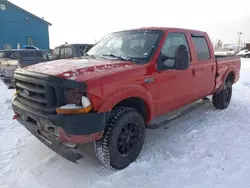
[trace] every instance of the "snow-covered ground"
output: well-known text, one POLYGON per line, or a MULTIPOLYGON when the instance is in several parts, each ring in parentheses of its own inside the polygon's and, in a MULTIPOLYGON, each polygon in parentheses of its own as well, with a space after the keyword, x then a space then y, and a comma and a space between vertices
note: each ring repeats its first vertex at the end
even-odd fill
POLYGON ((55 187, 66 188, 73 187, 120 188, 124 187, 129 188, 135 187, 150 188, 185 188, 250 188, 250 97, 250 60, 242 60, 241 80, 234 86, 232 101, 229 108, 223 111, 215 110, 210 103, 208 103, 196 110, 162 127, 152 130, 147 130, 145 146, 138 160, 127 168, 121 171, 116 172, 105 169, 95 158, 90 144, 85 146, 86 154, 79 164, 74 164, 65 160, 53 152, 41 143, 35 138, 24 128, 15 121, 12 120, 13 113, 10 105, 12 95, 14 91, 5 89, 4 85, 0 83, 0 144, 0 188, 50 188, 55 187))

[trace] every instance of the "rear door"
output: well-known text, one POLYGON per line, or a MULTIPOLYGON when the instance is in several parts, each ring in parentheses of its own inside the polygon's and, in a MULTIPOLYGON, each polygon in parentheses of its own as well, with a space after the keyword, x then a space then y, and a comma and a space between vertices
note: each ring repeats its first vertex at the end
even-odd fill
POLYGON ((155 83, 150 86, 157 109, 157 114, 159 115, 176 109, 182 106, 191 102, 194 98, 194 90, 195 92, 192 70, 193 63, 191 59, 189 43, 187 36, 183 33, 178 33, 172 32, 168 33, 167 37, 163 46, 161 53, 169 57, 174 57, 176 50, 179 45, 185 45, 189 51, 190 63, 190 67, 186 70, 180 70, 166 69, 155 73, 155 83))
POLYGON ((195 54, 194 61, 196 61, 196 64, 194 68, 193 66, 193 73, 195 81, 196 93, 196 98, 198 99, 206 96, 210 94, 213 90, 215 85, 216 67, 216 63, 214 57, 213 59, 214 54, 209 50, 209 44, 210 44, 206 36, 207 35, 196 34, 192 33, 191 36, 192 42, 195 49, 195 54))

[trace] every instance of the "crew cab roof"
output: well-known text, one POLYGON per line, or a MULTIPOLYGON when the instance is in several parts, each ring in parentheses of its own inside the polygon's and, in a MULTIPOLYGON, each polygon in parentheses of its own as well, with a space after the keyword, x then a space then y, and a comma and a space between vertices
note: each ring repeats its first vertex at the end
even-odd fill
POLYGON ((174 31, 178 30, 177 31, 179 30, 183 32, 184 30, 184 32, 188 32, 200 34, 205 34, 206 32, 198 30, 186 29, 182 28, 168 27, 142 27, 140 28, 136 28, 124 30, 122 31, 126 31, 141 30, 160 30, 164 31, 171 30, 176 30, 174 31))

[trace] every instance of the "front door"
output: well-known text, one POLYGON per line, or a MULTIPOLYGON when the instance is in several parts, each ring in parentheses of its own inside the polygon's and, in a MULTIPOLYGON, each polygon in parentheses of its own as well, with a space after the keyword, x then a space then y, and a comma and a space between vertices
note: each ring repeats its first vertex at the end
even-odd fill
MULTIPOLYGON (((184 70, 180 70, 166 69, 159 72, 155 72, 154 76, 155 78, 155 83, 151 87, 152 94, 154 102, 156 106, 156 115, 160 115, 173 110, 177 109, 182 106, 191 102, 194 100, 194 94, 195 90, 193 77, 193 65, 190 60, 190 65, 188 69, 184 70)), ((167 37, 163 46, 161 53, 169 57, 174 57, 176 49, 180 45, 185 45, 189 52, 190 59, 191 61, 190 51, 186 35, 183 33, 168 33, 167 37)), ((161 61, 157 63, 162 63, 161 61)))

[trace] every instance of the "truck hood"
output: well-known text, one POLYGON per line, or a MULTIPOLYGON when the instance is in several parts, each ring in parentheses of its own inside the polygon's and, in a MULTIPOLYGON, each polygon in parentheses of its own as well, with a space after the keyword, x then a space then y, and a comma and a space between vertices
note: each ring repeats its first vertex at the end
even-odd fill
POLYGON ((101 59, 86 59, 80 58, 82 59, 67 59, 57 60, 46 62, 40 63, 23 68, 25 70, 31 71, 33 72, 37 72, 49 75, 56 76, 68 79, 79 81, 86 81, 92 78, 97 77, 103 75, 109 74, 113 72, 122 71, 125 69, 129 69, 136 66, 136 67, 139 66, 133 63, 134 62, 126 61, 109 60, 101 59))

